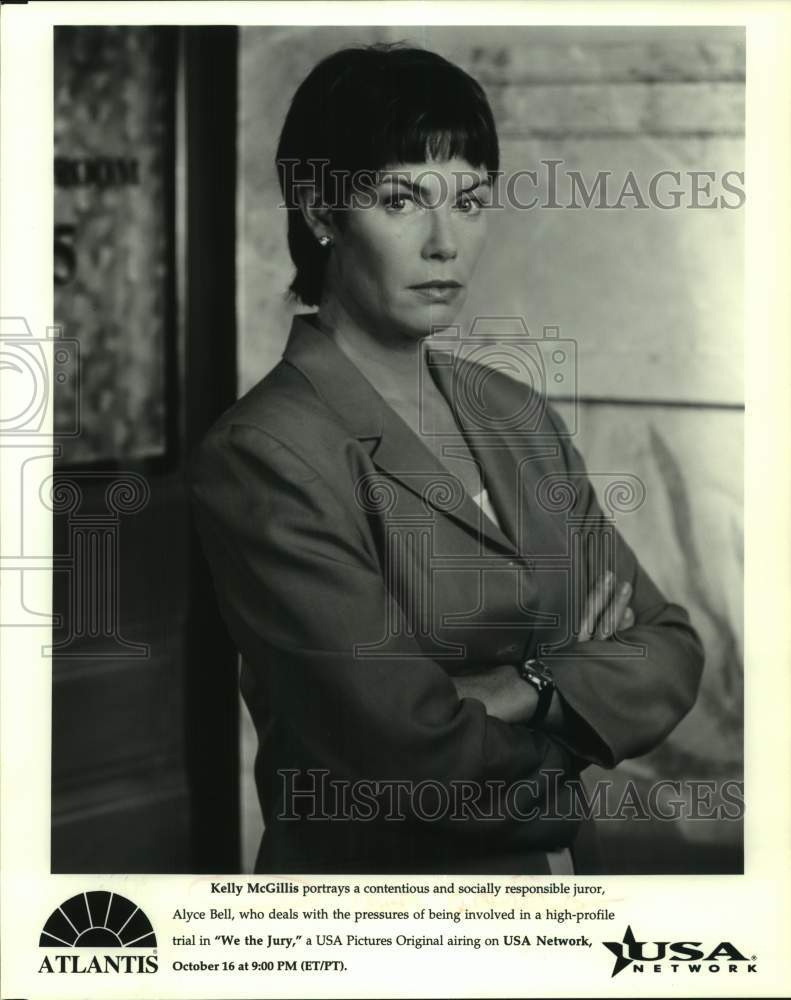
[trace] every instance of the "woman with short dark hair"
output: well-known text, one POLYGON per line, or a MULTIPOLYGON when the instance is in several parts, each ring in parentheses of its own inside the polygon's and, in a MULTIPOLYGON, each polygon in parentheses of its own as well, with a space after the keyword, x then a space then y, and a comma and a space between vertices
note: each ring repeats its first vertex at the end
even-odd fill
MULTIPOLYGON (((266 827, 255 870, 263 872, 594 872, 602 868, 581 797, 580 773, 592 762, 607 767, 656 747, 695 703, 702 666, 701 646, 684 609, 667 602, 604 515, 567 429, 541 392, 497 370, 503 346, 466 340, 452 329, 485 244, 487 207, 499 168, 497 133, 486 97, 474 79, 436 54, 403 46, 338 51, 320 63, 297 90, 282 130, 276 161, 288 216, 288 245, 297 271, 291 292, 317 311, 296 316, 282 362, 218 421, 193 459, 191 488, 221 607, 243 657, 242 689, 260 737, 256 774, 266 827)), ((510 362, 531 354, 516 338, 509 347, 510 362)))
POLYGON ((459 157, 484 168, 492 179, 499 169, 499 143, 491 110, 481 86, 463 70, 433 53, 413 48, 375 46, 339 51, 320 62, 297 89, 282 130, 276 156, 280 183, 288 211, 288 243, 297 271, 290 290, 307 306, 319 306, 328 257, 303 217, 300 197, 312 189, 340 211, 336 219, 341 223, 350 198, 350 187, 356 181, 358 201, 364 202, 364 180, 386 166, 459 157))

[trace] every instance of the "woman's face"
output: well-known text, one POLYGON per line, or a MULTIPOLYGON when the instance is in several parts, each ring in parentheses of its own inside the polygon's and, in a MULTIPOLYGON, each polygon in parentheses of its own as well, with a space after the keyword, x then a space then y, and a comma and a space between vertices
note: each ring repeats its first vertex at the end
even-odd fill
POLYGON ((343 219, 333 227, 334 242, 328 265, 325 290, 359 326, 378 338, 417 340, 452 322, 466 299, 467 289, 484 244, 486 229, 486 206, 490 196, 490 183, 485 170, 473 167, 463 159, 397 165, 378 174, 376 186, 367 188, 357 206, 343 211, 343 219))

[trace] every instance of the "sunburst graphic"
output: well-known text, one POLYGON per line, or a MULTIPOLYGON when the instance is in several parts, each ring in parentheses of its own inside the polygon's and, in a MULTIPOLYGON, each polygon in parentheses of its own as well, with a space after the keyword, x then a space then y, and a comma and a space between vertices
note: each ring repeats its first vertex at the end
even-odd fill
POLYGON ((56 948, 69 947, 104 948, 156 948, 156 937, 149 919, 141 909, 128 899, 112 892, 102 891, 91 891, 75 895, 60 905, 50 916, 45 924, 40 937, 39 946, 56 948))

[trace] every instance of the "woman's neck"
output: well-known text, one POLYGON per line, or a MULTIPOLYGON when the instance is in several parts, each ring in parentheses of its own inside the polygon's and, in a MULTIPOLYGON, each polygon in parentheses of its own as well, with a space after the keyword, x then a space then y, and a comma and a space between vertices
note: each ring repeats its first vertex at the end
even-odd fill
POLYGON ((321 328, 379 391, 396 382, 400 394, 408 394, 418 400, 420 381, 420 369, 424 359, 424 340, 398 336, 374 335, 366 329, 335 298, 323 301, 315 318, 321 328))

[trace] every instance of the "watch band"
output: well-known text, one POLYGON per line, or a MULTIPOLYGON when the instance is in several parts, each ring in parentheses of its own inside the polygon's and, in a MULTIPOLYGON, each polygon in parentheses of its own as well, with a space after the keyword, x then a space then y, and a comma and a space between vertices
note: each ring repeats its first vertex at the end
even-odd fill
POLYGON ((540 660, 534 659, 527 659, 518 668, 519 676, 536 690, 538 694, 538 700, 535 711, 527 721, 529 725, 536 726, 543 722, 549 710, 555 689, 555 685, 551 670, 547 664, 540 660))

